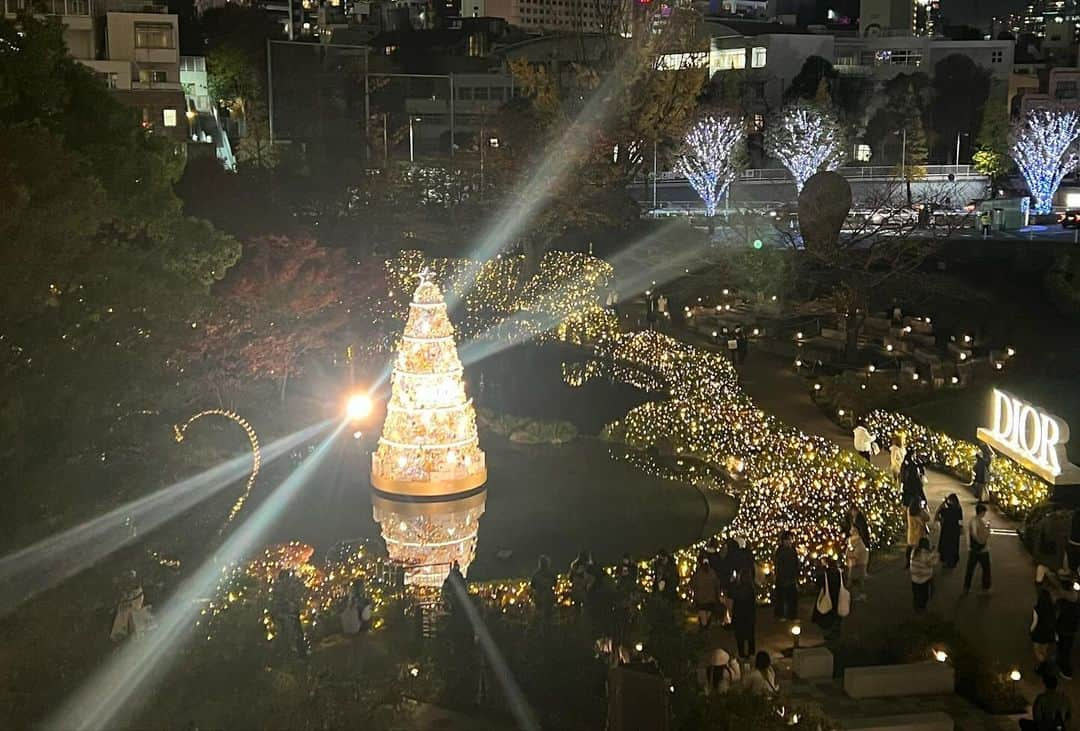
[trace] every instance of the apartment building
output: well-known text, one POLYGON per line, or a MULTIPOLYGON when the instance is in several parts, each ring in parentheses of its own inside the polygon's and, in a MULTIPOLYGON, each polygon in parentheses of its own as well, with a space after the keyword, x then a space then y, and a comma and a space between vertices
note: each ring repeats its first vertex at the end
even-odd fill
POLYGON ((1 0, 5 16, 12 18, 29 7, 46 15, 59 17, 64 29, 64 39, 72 56, 99 75, 118 100, 137 110, 144 126, 179 141, 188 140, 190 132, 187 109, 180 81, 178 17, 169 13, 164 0, 46 0, 36 3, 31 0, 1 0))

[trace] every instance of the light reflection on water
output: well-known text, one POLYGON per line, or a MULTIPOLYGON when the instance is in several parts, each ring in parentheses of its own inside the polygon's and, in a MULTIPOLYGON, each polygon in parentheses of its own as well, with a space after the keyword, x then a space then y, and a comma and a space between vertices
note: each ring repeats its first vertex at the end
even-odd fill
POLYGON ((411 501, 376 492, 371 493, 373 517, 378 524, 390 558, 405 567, 405 582, 411 585, 433 587, 441 586, 453 563, 457 561, 464 576, 476 555, 479 520, 485 509, 487 494, 485 489, 466 497, 449 500, 425 501, 411 501))

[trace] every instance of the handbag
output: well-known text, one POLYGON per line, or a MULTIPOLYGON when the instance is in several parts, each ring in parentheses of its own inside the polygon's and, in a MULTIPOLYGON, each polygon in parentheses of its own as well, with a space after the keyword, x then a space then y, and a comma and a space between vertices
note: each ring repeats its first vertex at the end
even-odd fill
POLYGON ((817 599, 815 607, 817 612, 822 615, 826 615, 832 612, 833 606, 829 590, 827 573, 825 576, 825 584, 817 599))
POLYGON ((851 598, 849 590, 845 587, 841 577, 837 601, 837 615, 843 618, 849 615, 851 606, 851 598))

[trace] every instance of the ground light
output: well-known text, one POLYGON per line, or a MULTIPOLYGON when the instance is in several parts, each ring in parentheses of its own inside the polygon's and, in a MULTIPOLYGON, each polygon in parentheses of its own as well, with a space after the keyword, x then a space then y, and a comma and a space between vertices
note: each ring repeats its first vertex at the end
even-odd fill
POLYGON ((940 649, 935 649, 933 652, 934 657, 938 662, 943 663, 948 660, 948 654, 944 650, 940 649))

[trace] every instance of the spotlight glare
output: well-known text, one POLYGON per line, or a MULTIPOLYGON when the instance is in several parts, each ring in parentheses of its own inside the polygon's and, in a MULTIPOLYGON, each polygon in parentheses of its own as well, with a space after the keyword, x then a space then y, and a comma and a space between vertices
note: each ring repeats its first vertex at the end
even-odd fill
POLYGON ((357 394, 350 397, 347 403, 346 412, 349 419, 354 421, 366 418, 371 414, 373 407, 370 397, 365 394, 357 394))

